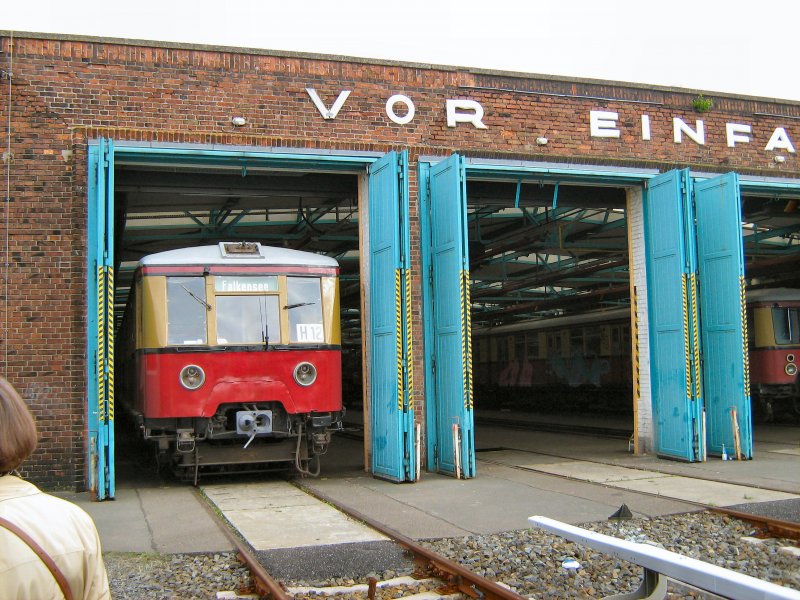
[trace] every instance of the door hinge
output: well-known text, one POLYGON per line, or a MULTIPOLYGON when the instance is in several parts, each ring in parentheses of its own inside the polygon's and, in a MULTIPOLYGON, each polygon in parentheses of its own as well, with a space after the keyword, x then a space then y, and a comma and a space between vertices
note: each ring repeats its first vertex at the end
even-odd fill
POLYGON ((691 189, 689 178, 685 173, 682 173, 681 178, 681 182, 682 192, 684 197, 693 199, 693 194, 689 194, 691 189))

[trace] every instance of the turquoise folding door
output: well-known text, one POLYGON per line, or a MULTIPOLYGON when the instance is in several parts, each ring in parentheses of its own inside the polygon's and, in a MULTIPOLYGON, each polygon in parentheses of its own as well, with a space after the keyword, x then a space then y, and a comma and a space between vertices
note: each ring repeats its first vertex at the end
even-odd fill
POLYGON ((114 300, 114 141, 101 138, 96 145, 91 145, 89 149, 88 182, 88 243, 87 262, 88 284, 87 326, 88 354, 87 368, 88 394, 87 416, 88 432, 88 487, 95 500, 113 499, 115 494, 114 427, 114 326, 113 322, 114 300))
POLYGON ((688 170, 666 172, 648 181, 644 204, 650 339, 650 366, 656 452, 660 455, 688 461, 702 460, 704 453, 702 388, 699 363, 700 350, 697 330, 696 273, 692 236, 693 224, 689 175, 688 170))
POLYGON ((429 355, 428 385, 429 443, 428 461, 431 468, 439 472, 466 478, 475 477, 474 427, 472 385, 469 277, 467 245, 466 185, 463 158, 458 155, 452 156, 420 172, 427 179, 425 229, 430 238, 429 247, 425 248, 429 280, 429 304, 426 308, 426 345, 429 355))
POLYGON ((743 458, 752 458, 752 433, 749 382, 748 350, 740 192, 737 173, 712 178, 694 183, 695 200, 696 234, 703 357, 703 376, 708 452, 721 455, 724 447, 727 453, 732 454, 738 449, 743 458))
POLYGON ((410 279, 408 187, 407 183, 408 153, 390 152, 369 166, 369 262, 371 413, 372 443, 372 471, 374 475, 394 481, 413 481, 417 475, 414 447, 413 377, 411 359, 410 279))

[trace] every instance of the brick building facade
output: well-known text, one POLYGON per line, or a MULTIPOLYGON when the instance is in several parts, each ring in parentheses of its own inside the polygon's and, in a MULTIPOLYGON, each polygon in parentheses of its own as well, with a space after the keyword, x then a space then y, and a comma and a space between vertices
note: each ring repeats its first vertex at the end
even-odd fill
MULTIPOLYGON (((714 174, 733 170, 750 176, 800 178, 800 165, 791 142, 800 139, 800 103, 708 93, 714 108, 701 114, 692 106, 699 92, 650 86, 290 53, 3 32, 0 36, 4 178, 8 183, 2 217, 4 269, 0 276, 0 312, 3 320, 2 373, 19 389, 34 411, 42 434, 38 450, 26 466, 26 476, 49 488, 82 488, 86 478, 87 161, 89 142, 104 135, 115 140, 221 147, 366 152, 409 151, 413 327, 422 330, 417 165, 420 156, 447 156, 453 152, 476 158, 666 170, 685 167, 714 174), (329 110, 345 89, 350 92, 334 117, 326 119, 314 102, 310 87, 329 110), (244 116, 248 124, 237 129, 231 125, 232 116, 244 116), (414 118, 403 124, 410 108, 413 102, 414 118), (398 94, 405 96, 387 106, 387 100, 398 94)), ((416 406, 425 407, 424 371, 425 351, 420 343, 413 348, 416 406)))

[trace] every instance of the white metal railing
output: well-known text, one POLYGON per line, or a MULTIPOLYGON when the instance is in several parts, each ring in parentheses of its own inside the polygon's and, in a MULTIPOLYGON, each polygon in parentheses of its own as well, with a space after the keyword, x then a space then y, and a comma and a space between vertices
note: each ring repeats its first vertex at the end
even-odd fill
POLYGON ((642 585, 636 592, 609 597, 619 599, 650 598, 657 599, 663 598, 666 592, 666 578, 670 578, 720 596, 737 600, 776 600, 781 599, 800 600, 800 592, 647 544, 636 543, 593 532, 542 516, 533 516, 528 519, 532 524, 569 540, 644 567, 645 575, 642 585))

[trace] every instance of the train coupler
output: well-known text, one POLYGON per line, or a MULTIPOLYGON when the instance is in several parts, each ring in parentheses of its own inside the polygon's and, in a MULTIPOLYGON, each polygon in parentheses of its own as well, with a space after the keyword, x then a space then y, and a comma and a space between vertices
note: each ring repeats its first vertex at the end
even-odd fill
POLYGON ((331 440, 331 434, 327 431, 321 431, 312 433, 311 438, 313 446, 313 452, 316 454, 323 454, 327 451, 327 447, 331 440))
POLYGON ((195 449, 195 445, 194 430, 184 430, 178 429, 177 434, 176 451, 182 453, 192 453, 195 449))

